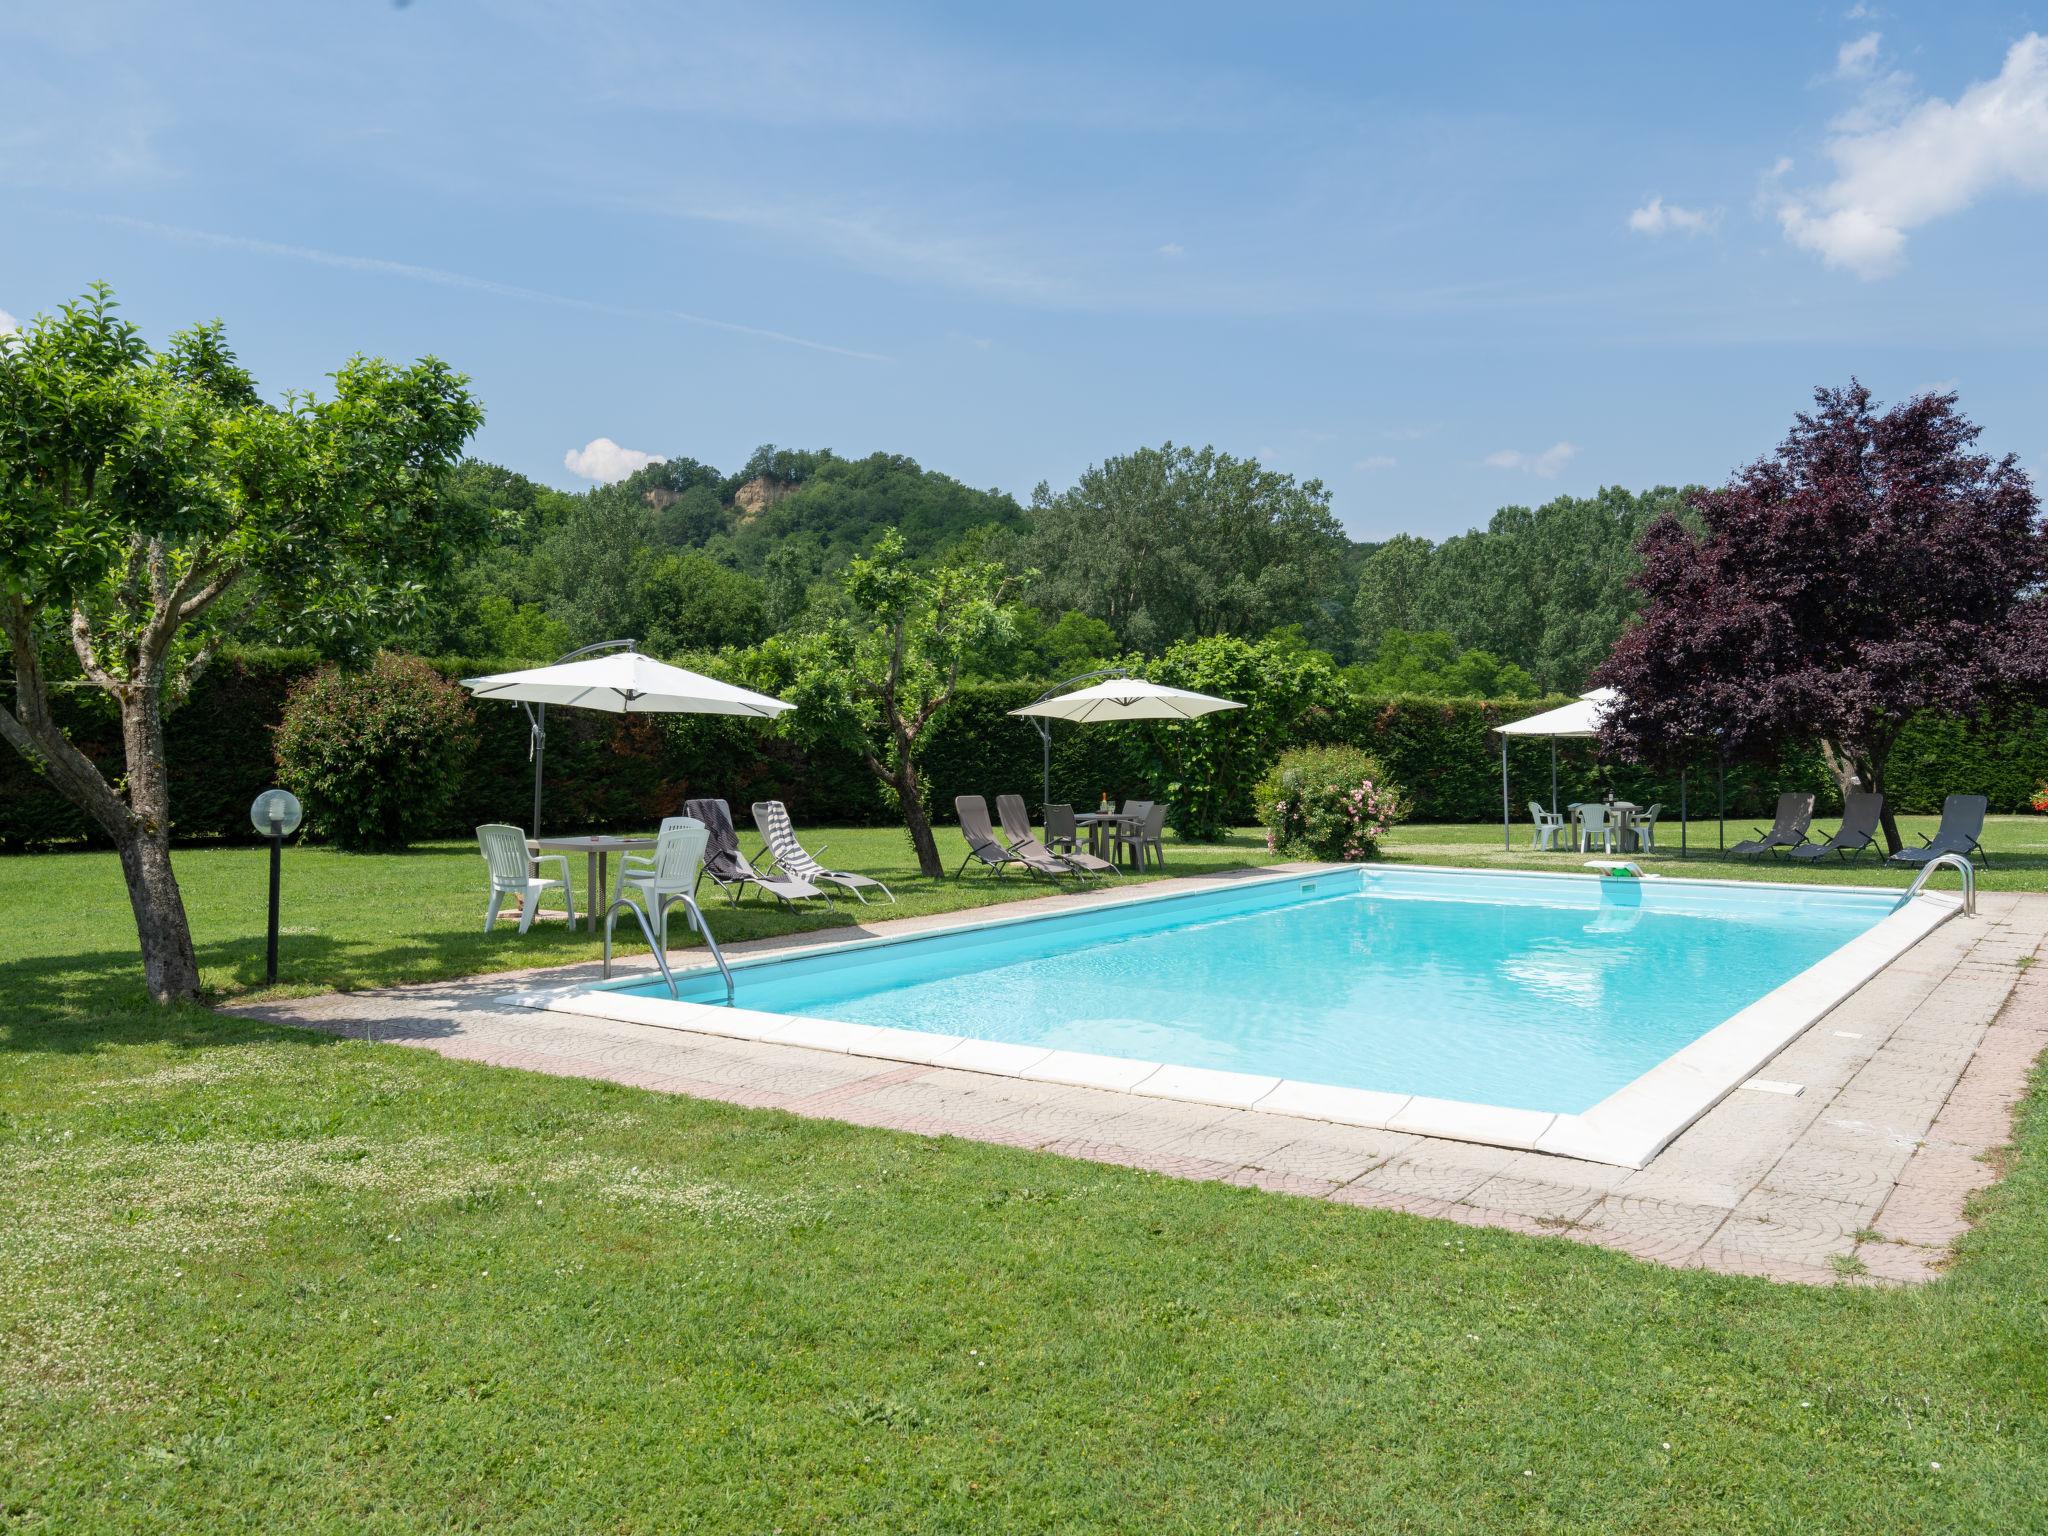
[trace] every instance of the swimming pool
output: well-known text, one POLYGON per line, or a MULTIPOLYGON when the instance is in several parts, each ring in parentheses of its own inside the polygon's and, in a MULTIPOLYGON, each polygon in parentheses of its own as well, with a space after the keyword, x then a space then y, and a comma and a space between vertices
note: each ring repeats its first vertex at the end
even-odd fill
POLYGON ((1925 895, 1902 909, 1896 892, 1697 881, 1348 867, 1229 883, 1187 894, 1123 896, 1055 915, 970 922, 956 930, 760 959, 735 967, 738 1008, 727 1010, 716 973, 678 973, 679 1001, 657 977, 554 997, 541 1005, 944 1064, 1106 1086, 1635 1162, 1664 1141, 1954 907, 1925 895))

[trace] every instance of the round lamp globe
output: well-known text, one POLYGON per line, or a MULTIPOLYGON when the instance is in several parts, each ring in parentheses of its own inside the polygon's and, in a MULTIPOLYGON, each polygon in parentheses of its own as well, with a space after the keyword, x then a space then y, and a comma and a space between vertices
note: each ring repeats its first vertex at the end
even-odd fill
POLYGON ((294 795, 281 789, 271 789, 259 794, 252 804, 250 816, 253 828, 263 836, 288 835, 299 827, 303 815, 301 803, 294 795))

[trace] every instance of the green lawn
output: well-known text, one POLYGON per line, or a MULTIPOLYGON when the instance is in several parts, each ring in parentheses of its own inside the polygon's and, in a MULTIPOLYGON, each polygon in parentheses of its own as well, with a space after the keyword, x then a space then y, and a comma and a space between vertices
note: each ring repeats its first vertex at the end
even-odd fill
MULTIPOLYGON (((2013 1531, 2043 1528, 2048 1495, 2048 1113, 2038 1083, 2013 1162, 1949 1279, 1915 1292, 1797 1289, 1652 1267, 1597 1250, 968 1144, 916 1138, 477 1066, 141 1003, 119 877, 105 854, 0 862, 0 1529, 34 1531, 1470 1531, 2013 1531)), ((287 860, 285 972, 294 988, 373 983, 585 958, 595 946, 554 926, 481 937, 480 865, 469 847, 371 859, 293 848, 287 860)), ((197 850, 178 856, 210 986, 233 993, 261 982, 262 854, 197 850)), ((2048 883, 2048 821, 1997 824, 1989 889, 2048 883)), ((1403 828, 1390 853, 1427 862, 1500 863, 1486 828, 1403 828)), ((833 861, 900 876, 899 833, 836 832, 833 861)), ((930 889, 905 879, 905 913, 1017 894, 988 883, 930 889)), ((1263 860, 1249 835, 1216 849, 1169 848, 1172 871, 1263 860)), ((765 908, 717 915, 721 937, 744 938, 793 921, 765 908)), ((1516 855, 1513 862, 1571 869, 1569 855, 1516 855)))

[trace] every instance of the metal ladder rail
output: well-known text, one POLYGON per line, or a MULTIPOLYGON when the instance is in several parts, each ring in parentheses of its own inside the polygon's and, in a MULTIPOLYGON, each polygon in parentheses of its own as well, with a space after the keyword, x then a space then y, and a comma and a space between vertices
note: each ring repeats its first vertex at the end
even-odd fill
POLYGON ((1976 915, 1976 883, 1974 866, 1967 857, 1953 853, 1943 853, 1926 863, 1898 904, 1900 910, 1920 893, 1935 872, 1944 866, 1956 869, 1961 874, 1963 885, 1963 910, 1965 915, 1976 915))
MULTIPOLYGON (((608 980, 612 973, 613 935, 617 912, 623 908, 633 913, 673 999, 679 996, 679 990, 670 966, 645 913, 637 902, 619 896, 606 909, 603 956, 601 976, 608 980)), ((673 894, 663 899, 663 908, 673 903, 682 903, 690 913, 694 926, 703 938, 724 981, 727 1006, 734 1006, 734 979, 720 948, 697 904, 686 894, 673 894)))

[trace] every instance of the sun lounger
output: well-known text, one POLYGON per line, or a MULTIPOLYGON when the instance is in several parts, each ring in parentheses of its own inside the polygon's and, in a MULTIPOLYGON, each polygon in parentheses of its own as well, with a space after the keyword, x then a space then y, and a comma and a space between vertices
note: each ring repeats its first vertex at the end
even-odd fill
POLYGON ((1035 859, 1051 860, 1083 874, 1098 875, 1107 872, 1121 873, 1114 864, 1097 856, 1077 850, 1055 854, 1040 842, 1033 833, 1028 812, 1020 795, 998 796, 997 811, 1009 849, 1029 863, 1035 859))
POLYGON ((1807 841, 1806 833, 1812 818, 1814 796, 1809 793, 1787 792, 1780 795, 1773 827, 1767 832, 1757 828, 1758 836, 1735 845, 1727 851, 1733 855, 1753 857, 1783 849, 1795 848, 1807 841))
POLYGON ((1846 859, 1852 859, 1877 846, 1875 839, 1881 820, 1885 797, 1876 793, 1853 793, 1846 796, 1841 826, 1833 835, 1821 842, 1808 842, 1788 850, 1792 858, 1817 862, 1832 853, 1846 859))
POLYGON ((1950 853, 1978 860, 1989 868, 1990 861, 1979 841, 1988 807, 1986 795, 1949 795, 1944 803, 1940 825, 1932 838, 1923 837, 1923 848, 1903 849, 1891 856, 1888 862, 1906 865, 1924 865, 1943 854, 1950 853))
POLYGON ((968 844, 968 854, 956 874, 956 879, 971 862, 978 862, 985 867, 994 868, 999 879, 1005 874, 1009 865, 1016 864, 1034 872, 1056 877, 1076 873, 1073 867, 1060 862, 1042 850, 1036 855, 1027 855, 1004 844, 993 833, 985 798, 978 795, 956 796, 955 806, 963 836, 968 844))
POLYGON ((788 904, 808 898, 824 898, 829 906, 830 895, 808 881, 788 875, 778 877, 759 874, 741 852, 728 805, 723 799, 693 799, 685 802, 685 814, 703 823, 709 836, 703 859, 702 872, 736 904, 749 886, 762 890, 788 904))
POLYGON ((866 899, 860 892, 865 886, 879 889, 894 903, 895 897, 881 881, 861 874, 827 869, 799 843, 785 806, 779 800, 753 803, 752 814, 771 857, 771 869, 779 868, 784 875, 818 886, 830 882, 850 891, 865 905, 866 899))

